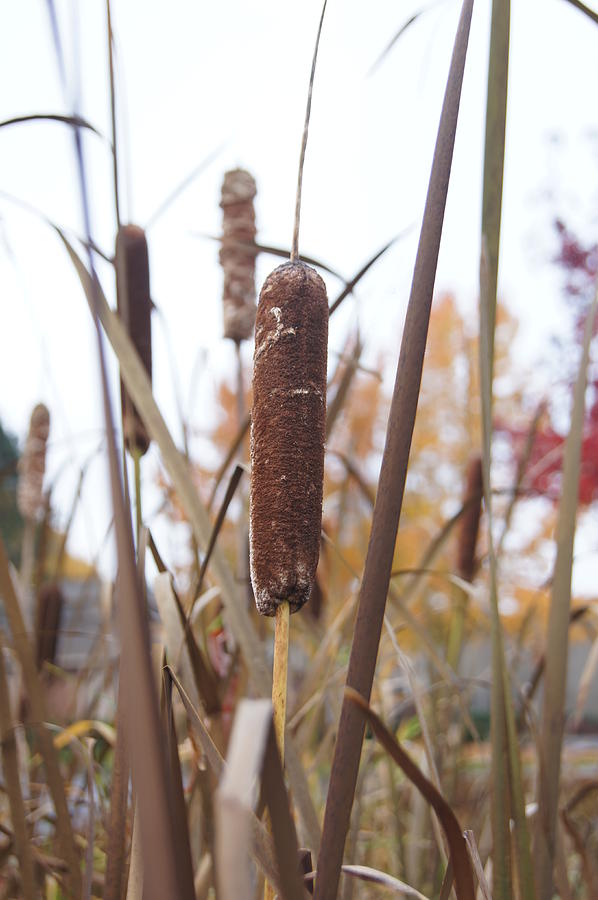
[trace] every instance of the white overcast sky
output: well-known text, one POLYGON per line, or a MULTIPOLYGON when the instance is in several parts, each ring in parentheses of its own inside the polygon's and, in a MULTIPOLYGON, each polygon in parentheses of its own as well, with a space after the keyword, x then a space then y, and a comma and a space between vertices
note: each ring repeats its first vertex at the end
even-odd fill
MULTIPOLYGON (((265 244, 290 245, 298 155, 320 0, 199 3, 191 0, 111 0, 115 33, 123 219, 145 225, 166 196, 197 164, 221 147, 216 158, 148 232, 153 298, 164 317, 154 316, 154 382, 157 399, 177 440, 181 437, 163 320, 167 327, 186 416, 197 429, 210 418, 209 398, 215 372, 232 371, 233 347, 222 339, 218 246, 197 235, 220 230, 219 191, 225 169, 246 166, 256 176, 259 237, 265 244)), ((337 350, 357 317, 372 349, 380 340, 398 349, 439 114, 461 2, 329 0, 317 68, 304 182, 300 248, 349 277, 389 238, 413 224, 409 238, 396 245, 368 276, 331 328, 331 351, 337 350), (412 25, 372 75, 368 70, 404 21, 427 5, 430 9, 412 25)), ((8 193, 74 233, 83 233, 71 133, 62 125, 38 122, 0 131, 0 421, 23 440, 32 406, 41 399, 51 408, 52 422, 49 474, 54 481, 58 520, 66 516, 81 463, 99 443, 102 427, 94 337, 85 299, 62 247, 44 221, 5 198, 8 193)), ((598 81, 598 27, 563 0, 512 0, 510 87, 500 292, 523 323, 519 354, 531 362, 549 353, 548 337, 564 328, 558 276, 549 260, 555 249, 550 222, 559 214, 590 240, 596 240, 598 121, 595 100, 598 81)), ((41 112, 71 112, 78 85, 81 113, 107 136, 110 132, 105 3, 101 0, 57 2, 70 94, 62 94, 45 0, 22 0, 0 5, 0 119, 41 112)), ((476 0, 437 285, 456 292, 462 307, 474 313, 477 294, 480 204, 490 0, 476 0)), ((91 134, 85 140, 94 239, 111 253, 115 234, 111 160, 106 144, 91 134)), ((105 461, 100 456, 90 469, 71 547, 88 558, 98 552, 108 521, 105 461)), ((165 552, 176 554, 177 533, 164 532, 165 552)), ((114 295, 109 268, 99 270, 107 296, 114 295)), ((150 479, 158 465, 151 451, 144 465, 150 479)), ((258 280, 277 262, 261 259, 258 280)), ((339 282, 327 277, 330 295, 339 290, 339 282)), ((110 569, 109 549, 101 558, 110 569)))

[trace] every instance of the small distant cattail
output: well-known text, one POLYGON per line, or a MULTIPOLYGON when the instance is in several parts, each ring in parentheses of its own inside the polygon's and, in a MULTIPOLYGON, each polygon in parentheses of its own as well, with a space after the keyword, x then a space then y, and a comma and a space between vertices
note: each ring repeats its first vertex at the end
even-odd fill
POLYGON ((35 631, 36 637, 36 657, 37 667, 40 671, 45 662, 56 663, 56 652, 61 615, 64 602, 62 591, 57 584, 46 584, 41 587, 38 594, 35 631))
MULTIPOLYGON (((144 231, 140 227, 130 224, 121 227, 118 232, 116 242, 117 305, 119 314, 124 323, 129 336, 151 380, 152 374, 151 313, 152 303, 150 293, 148 249, 144 231)), ((143 455, 149 447, 150 440, 145 427, 122 382, 121 383, 121 397, 124 435, 126 447, 131 453, 136 451, 143 455)))
POLYGON ((43 505, 43 497, 42 493, 46 456, 46 448, 50 426, 50 416, 48 408, 43 404, 38 404, 33 409, 30 421, 29 431, 23 454, 18 464, 19 476, 17 495, 18 509, 25 520, 36 520, 43 505))
POLYGON ((300 262, 290 262, 279 267, 266 279, 261 292, 257 311, 254 362, 251 442, 250 543, 251 578, 258 612, 272 616, 281 603, 288 600, 291 612, 297 612, 309 599, 319 556, 321 529, 325 439, 328 306, 324 282, 314 269, 300 262))
POLYGON ((468 582, 472 581, 475 573, 476 561, 476 547, 478 538, 483 490, 482 460, 479 455, 471 459, 468 466, 464 501, 466 508, 463 514, 459 536, 457 567, 458 573, 462 579, 468 582))
POLYGON ((256 183, 250 173, 240 168, 225 173, 222 189, 220 205, 223 211, 223 230, 220 254, 220 260, 224 273, 223 302, 224 336, 238 343, 252 336, 256 313, 255 300, 255 250, 253 246, 256 234, 255 215, 253 200, 256 194, 256 183))

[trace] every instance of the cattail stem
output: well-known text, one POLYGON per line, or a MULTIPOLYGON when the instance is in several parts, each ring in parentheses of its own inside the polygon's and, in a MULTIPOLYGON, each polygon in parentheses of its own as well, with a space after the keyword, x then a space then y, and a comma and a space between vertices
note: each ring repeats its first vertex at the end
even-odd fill
MULTIPOLYGON (((275 622, 272 698, 273 710, 274 730, 281 761, 284 766, 284 736, 286 720, 287 686, 290 615, 290 605, 288 601, 283 601, 276 607, 275 622)), ((264 885, 264 900, 274 900, 275 890, 267 880, 264 885)))
POLYGON ((290 613, 290 605, 287 600, 276 607, 273 670, 273 682, 272 695, 274 726, 277 743, 282 762, 284 765, 284 735, 286 720, 287 684, 290 613))
POLYGON ((290 261, 294 262, 298 260, 298 252, 300 217, 303 173, 311 110, 312 95, 319 44, 327 2, 327 0, 324 0, 317 35, 313 57, 309 83, 305 117, 300 154, 300 159, 298 169, 298 177, 294 223, 290 261))

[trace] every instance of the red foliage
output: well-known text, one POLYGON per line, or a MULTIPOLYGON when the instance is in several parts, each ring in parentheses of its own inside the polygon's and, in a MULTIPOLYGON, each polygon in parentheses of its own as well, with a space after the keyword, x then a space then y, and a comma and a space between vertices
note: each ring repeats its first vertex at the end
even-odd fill
MULTIPOLYGON (((560 241, 559 250, 553 260, 565 273, 565 293, 574 300, 573 309, 576 342, 581 345, 589 301, 593 293, 598 275, 598 244, 585 246, 578 238, 562 221, 557 219, 554 224, 560 241)), ((526 490, 533 494, 543 495, 554 502, 559 500, 565 438, 548 423, 536 432, 524 483, 526 490)), ((592 400, 586 412, 582 445, 579 496, 579 505, 588 505, 598 498, 598 376, 590 374, 590 382, 592 400)), ((510 427, 503 423, 497 428, 511 438, 515 455, 521 456, 526 436, 524 430, 510 427)), ((598 333, 598 321, 593 332, 598 333)))

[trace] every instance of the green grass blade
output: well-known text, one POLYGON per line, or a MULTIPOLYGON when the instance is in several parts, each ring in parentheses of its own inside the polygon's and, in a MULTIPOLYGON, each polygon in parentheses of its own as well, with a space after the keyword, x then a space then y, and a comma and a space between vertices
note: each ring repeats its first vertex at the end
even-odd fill
POLYGON ((493 0, 492 9, 488 79, 482 204, 482 237, 486 241, 488 265, 489 339, 490 366, 493 370, 493 355, 501 216, 506 123, 510 18, 510 0, 493 0))
POLYGON ((555 859, 561 756, 565 709, 565 693, 567 672, 573 550, 578 500, 580 465, 589 354, 598 301, 598 288, 586 322, 582 354, 575 386, 570 428, 565 443, 561 495, 556 532, 557 554, 555 562, 549 615, 540 744, 539 810, 538 814, 534 858, 539 900, 551 900, 553 884, 553 863, 555 859))

